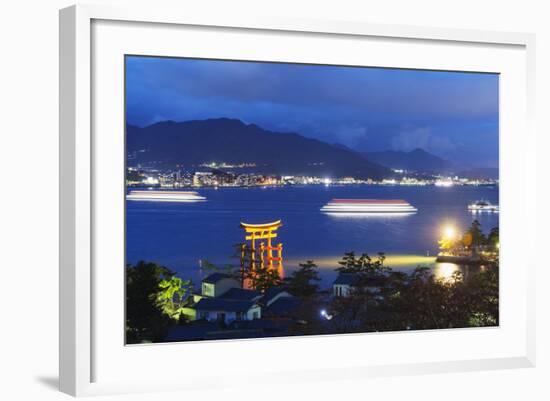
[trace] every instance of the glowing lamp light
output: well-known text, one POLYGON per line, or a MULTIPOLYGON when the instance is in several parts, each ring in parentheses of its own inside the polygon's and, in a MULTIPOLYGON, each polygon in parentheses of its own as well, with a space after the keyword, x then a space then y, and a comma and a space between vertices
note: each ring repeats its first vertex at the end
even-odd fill
POLYGON ((456 231, 455 227, 449 225, 449 226, 444 227, 443 233, 445 238, 448 239, 452 239, 456 237, 456 231))
POLYGON ((331 320, 333 316, 327 313, 327 311, 323 309, 323 310, 320 311, 320 315, 327 320, 331 320))

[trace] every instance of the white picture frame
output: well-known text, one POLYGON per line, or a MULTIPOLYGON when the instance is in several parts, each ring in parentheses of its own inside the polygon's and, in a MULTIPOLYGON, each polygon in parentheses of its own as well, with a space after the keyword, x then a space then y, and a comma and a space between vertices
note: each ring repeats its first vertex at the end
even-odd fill
MULTIPOLYGON (((277 361, 277 349, 283 344, 292 356, 324 347, 329 355, 325 362, 297 363, 288 370, 282 361, 275 362, 275 368, 263 371, 259 368, 257 380, 261 381, 261 372, 276 375, 279 380, 322 380, 347 376, 358 379, 379 376, 535 366, 534 271, 536 265, 531 252, 523 252, 521 277, 515 281, 513 300, 501 307, 514 310, 517 321, 485 331, 452 330, 444 333, 434 331, 402 335, 396 332, 372 336, 320 336, 310 339, 245 340, 131 347, 120 358, 128 358, 127 365, 108 354, 103 323, 120 317, 123 288, 117 280, 113 288, 105 288, 103 276, 93 272, 98 260, 109 255, 95 253, 106 199, 98 199, 98 157, 107 155, 105 140, 96 140, 92 127, 101 114, 92 96, 102 96, 91 81, 100 68, 109 67, 108 57, 94 58, 105 44, 105 35, 112 35, 112 52, 118 57, 122 48, 119 45, 133 38, 145 27, 157 26, 139 46, 147 46, 147 52, 165 53, 170 45, 155 51, 155 40, 172 33, 166 30, 192 28, 216 29, 216 35, 242 32, 267 34, 266 40, 278 41, 278 34, 355 40, 368 39, 434 45, 441 49, 439 65, 426 61, 423 68, 453 69, 444 46, 454 46, 453 51, 478 48, 482 53, 487 46, 503 53, 502 59, 477 67, 483 71, 500 72, 509 67, 510 89, 518 89, 518 98, 509 101, 521 107, 519 112, 503 99, 502 107, 510 113, 500 118, 505 130, 509 126, 521 131, 522 144, 517 143, 517 138, 510 134, 501 137, 501 158, 502 179, 509 182, 502 188, 503 204, 510 207, 503 213, 504 228, 522 225, 533 228, 535 211, 526 201, 535 198, 535 135, 532 127, 532 112, 534 111, 534 35, 526 34, 370 24, 356 21, 296 20, 292 18, 204 15, 183 9, 113 8, 107 6, 73 6, 60 11, 60 391, 76 396, 138 391, 207 388, 211 376, 219 385, 234 385, 230 371, 190 372, 163 378, 149 373, 146 380, 132 380, 121 373, 105 375, 100 371, 108 363, 120 371, 138 360, 159 362, 185 350, 198 364, 200 356, 215 351, 229 356, 250 348, 252 354, 265 353, 277 361), (463 341, 495 342, 495 350, 467 354, 464 358, 418 360, 414 355, 394 360, 373 355, 370 363, 357 360, 341 365, 331 362, 330 355, 336 347, 354 347, 362 341, 379 341, 390 336, 395 342, 463 341), (100 285, 105 297, 116 296, 117 290, 121 300, 115 308, 118 312, 106 319, 94 295, 100 285)), ((512 264, 520 255, 510 251, 501 262, 512 264)), ((235 371, 246 372, 245 364, 254 361, 245 357, 235 371)), ((108 213, 120 217, 120 209, 113 207, 108 213)), ((471 59, 470 70, 478 65, 471 59)), ((120 71, 108 79, 118 79, 120 71)), ((510 230, 509 243, 515 238, 510 230)), ((512 91, 504 90, 503 98, 512 91)))

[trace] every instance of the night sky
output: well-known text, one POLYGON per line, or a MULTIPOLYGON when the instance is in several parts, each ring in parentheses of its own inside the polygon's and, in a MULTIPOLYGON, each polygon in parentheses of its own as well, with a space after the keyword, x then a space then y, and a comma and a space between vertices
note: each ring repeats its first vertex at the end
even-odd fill
POLYGON ((272 131, 297 133, 331 143, 340 143, 358 151, 409 150, 419 147, 465 167, 498 167, 498 75, 488 74, 329 66, 143 57, 132 56, 126 58, 127 122, 142 127, 163 120, 181 121, 223 117, 236 118, 248 123, 253 123, 272 131))

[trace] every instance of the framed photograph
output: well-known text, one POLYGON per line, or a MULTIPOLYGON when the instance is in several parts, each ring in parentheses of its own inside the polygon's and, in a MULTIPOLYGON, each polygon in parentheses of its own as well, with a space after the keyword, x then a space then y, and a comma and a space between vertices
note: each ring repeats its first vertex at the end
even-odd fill
POLYGON ((116 9, 100 6, 75 6, 60 11, 60 210, 60 390, 75 395, 199 388, 215 381, 219 386, 238 386, 242 377, 261 382, 374 376, 534 366, 535 361, 533 259, 528 235, 534 224, 534 134, 532 130, 534 36, 526 34, 376 25, 366 23, 221 16, 142 9, 116 9))

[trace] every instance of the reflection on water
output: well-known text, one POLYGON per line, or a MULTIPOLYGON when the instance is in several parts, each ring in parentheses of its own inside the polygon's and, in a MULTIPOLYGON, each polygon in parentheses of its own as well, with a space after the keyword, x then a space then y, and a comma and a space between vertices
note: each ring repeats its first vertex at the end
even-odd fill
MULTIPOLYGON (((386 264, 396 271, 410 272, 419 265, 435 268, 435 260, 425 255, 437 255, 441 224, 451 221, 457 230, 463 230, 471 224, 473 218, 466 206, 478 199, 486 199, 498 205, 498 188, 457 186, 452 188, 389 186, 331 186, 327 188, 319 186, 295 186, 263 189, 249 188, 200 189, 201 194, 209 201, 192 203, 150 202, 128 201, 126 205, 126 259, 128 263, 136 263, 140 260, 154 261, 168 267, 184 278, 199 282, 201 278, 200 261, 207 261, 219 267, 240 264, 235 256, 234 245, 244 242, 240 222, 260 223, 282 219, 283 225, 278 232, 277 242, 284 243, 285 274, 291 274, 303 261, 312 260, 319 265, 322 288, 329 288, 337 275, 338 262, 346 252, 355 251, 357 256, 366 251, 374 258, 379 250, 387 253, 386 264), (416 214, 347 214, 327 215, 320 212, 321 207, 334 198, 343 199, 404 199, 419 208, 416 214)), ((498 213, 487 213, 477 216, 486 231, 498 225, 498 213)))
POLYGON ((355 213, 351 212, 347 213, 338 213, 324 212, 325 215, 336 218, 362 219, 365 218, 369 219, 394 218, 400 218, 414 215, 416 212, 377 212, 367 213, 369 212, 355 213))
MULTIPOLYGON (((460 265, 452 263, 444 263, 436 262, 436 257, 411 254, 390 254, 385 256, 384 265, 389 267, 393 270, 408 274, 412 273, 414 269, 420 266, 429 268, 436 279, 452 283, 456 278, 467 279, 469 275, 484 270, 485 266, 474 266, 460 265), (454 274, 458 272, 462 273, 458 277, 454 274)), ((318 266, 321 277, 330 277, 329 283, 335 278, 336 274, 335 269, 340 266, 339 262, 342 257, 334 256, 330 257, 324 256, 320 256, 310 258, 318 266)), ((287 273, 296 269, 299 264, 306 261, 302 259, 288 258, 286 261, 287 273)), ((372 260, 376 260, 378 254, 370 254, 372 260)))
POLYGON ((470 265, 460 265, 452 263, 435 263, 432 269, 432 272, 436 279, 447 281, 454 282, 455 278, 455 273, 460 271, 461 275, 457 277, 459 277, 463 280, 467 279, 470 275, 478 273, 485 270, 487 266, 481 265, 482 266, 470 265))
POLYGON ((455 272, 461 272, 461 269, 459 265, 451 263, 437 263, 432 271, 436 279, 444 281, 448 281, 451 282, 455 281, 455 272))
MULTIPOLYGON (((390 254, 385 256, 384 265, 397 269, 404 268, 408 269, 414 268, 420 265, 430 267, 434 265, 436 257, 410 254, 390 254)), ((333 269, 340 266, 338 262, 343 259, 341 256, 313 256, 307 259, 314 261, 318 268, 322 270, 329 269, 333 269)), ((304 263, 306 259, 286 258, 286 266, 298 266, 299 263, 304 263)), ((378 255, 373 253, 368 255, 374 260, 376 259, 378 255)), ((356 254, 356 256, 360 256, 360 254, 356 254)))

